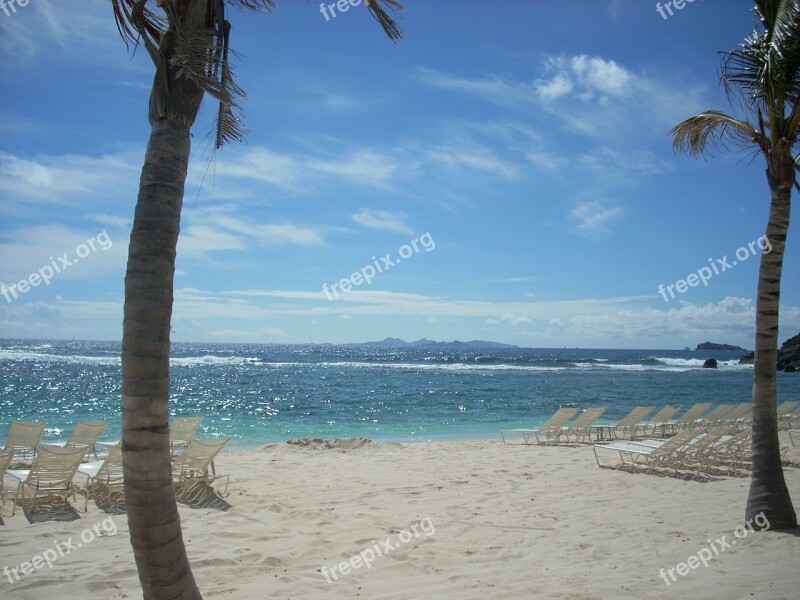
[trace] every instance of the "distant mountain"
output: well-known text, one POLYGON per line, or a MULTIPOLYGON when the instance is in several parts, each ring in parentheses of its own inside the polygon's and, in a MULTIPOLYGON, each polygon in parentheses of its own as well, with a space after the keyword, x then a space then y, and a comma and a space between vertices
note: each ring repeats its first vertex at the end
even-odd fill
POLYGON ((745 349, 738 346, 726 344, 714 343, 708 342, 697 344, 696 351, 705 350, 711 350, 734 351, 745 351, 745 349))
POLYGON ((412 342, 408 342, 398 338, 388 337, 383 340, 375 342, 368 342, 358 345, 371 346, 417 347, 450 347, 473 348, 490 348, 494 349, 503 348, 518 348, 518 346, 496 342, 479 340, 465 341, 443 341, 439 342, 423 338, 412 342))

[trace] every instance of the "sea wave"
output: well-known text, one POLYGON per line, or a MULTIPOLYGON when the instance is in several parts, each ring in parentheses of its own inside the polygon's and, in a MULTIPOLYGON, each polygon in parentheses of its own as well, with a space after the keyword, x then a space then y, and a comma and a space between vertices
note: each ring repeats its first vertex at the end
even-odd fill
MULTIPOLYGON (((120 356, 104 356, 66 355, 5 349, 0 349, 0 361, 26 361, 60 363, 87 364, 119 366, 121 362, 120 356)), ((181 357, 171 357, 170 365, 179 366, 213 365, 218 364, 223 365, 260 363, 261 359, 254 357, 239 357, 207 355, 203 356, 181 357)))

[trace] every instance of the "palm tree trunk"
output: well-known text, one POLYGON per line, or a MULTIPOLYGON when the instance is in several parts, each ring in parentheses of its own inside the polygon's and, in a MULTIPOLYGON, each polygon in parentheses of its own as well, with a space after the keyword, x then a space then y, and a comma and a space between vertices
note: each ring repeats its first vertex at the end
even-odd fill
POLYGON ((791 193, 794 182, 794 166, 789 152, 779 143, 770 156, 767 174, 772 196, 769 220, 766 234, 772 249, 761 256, 756 309, 756 333, 754 367, 752 433, 752 475, 745 517, 747 522, 763 512, 760 522, 769 522, 764 528, 783 530, 797 528, 797 519, 785 481, 781 461, 776 408, 777 402, 777 363, 780 287, 783 260, 789 223, 791 193))
POLYGON ((170 331, 173 300, 173 282, 185 178, 187 174, 190 148, 190 126, 177 126, 164 119, 151 119, 152 130, 141 175, 140 188, 130 243, 126 276, 122 352, 123 396, 123 467, 129 529, 144 599, 201 599, 190 568, 182 537, 171 472, 168 422, 170 331))

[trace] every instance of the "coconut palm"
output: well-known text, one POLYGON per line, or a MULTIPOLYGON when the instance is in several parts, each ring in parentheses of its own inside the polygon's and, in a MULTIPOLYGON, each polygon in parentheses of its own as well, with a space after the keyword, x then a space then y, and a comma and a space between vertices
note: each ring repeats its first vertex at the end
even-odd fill
POLYGON ((723 54, 721 78, 732 105, 740 105, 748 117, 740 119, 712 109, 686 120, 671 130, 675 149, 694 156, 701 155, 711 144, 725 149, 728 141, 753 149, 755 154, 762 153, 766 163, 766 176, 771 195, 771 203, 766 235, 772 247, 770 252, 761 255, 757 289, 752 431, 752 474, 745 519, 753 519, 763 511, 771 529, 789 529, 797 526, 797 518, 785 483, 780 454, 776 412, 777 390, 776 382, 780 287, 783 260, 790 216, 791 191, 796 182, 797 161, 793 156, 800 120, 800 0, 756 0, 754 11, 760 23, 740 48, 723 54))
MULTIPOLYGON (((170 329, 173 301, 173 280, 184 188, 190 154, 190 131, 206 92, 219 103, 215 132, 215 148, 243 139, 245 133, 237 102, 243 93, 234 80, 228 58, 231 26, 225 15, 229 7, 265 12, 274 8, 273 0, 111 0, 118 29, 126 43, 144 47, 156 67, 149 105, 150 137, 145 156, 130 242, 126 276, 122 349, 123 459, 127 511, 130 534, 144 599, 200 599, 185 551, 171 476, 168 419, 170 329)), ((398 0, 365 0, 367 7, 393 42, 403 34, 384 8, 403 10, 398 0)))

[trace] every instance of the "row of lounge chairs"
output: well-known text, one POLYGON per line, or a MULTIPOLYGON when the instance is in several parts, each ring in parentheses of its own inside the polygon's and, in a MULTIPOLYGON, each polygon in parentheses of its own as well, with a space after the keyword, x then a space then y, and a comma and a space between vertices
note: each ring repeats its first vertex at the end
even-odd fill
MULTIPOLYGON (((67 503, 70 495, 76 500, 76 491, 80 488, 74 482, 75 476, 84 475, 85 511, 90 497, 97 499, 100 490, 107 490, 107 501, 111 498, 112 488, 123 488, 122 453, 118 442, 98 442, 109 421, 79 422, 68 441, 60 444, 41 444, 45 422, 13 422, 4 449, 0 451, 0 498, 4 503, 6 493, 2 483, 5 473, 16 480, 17 486, 13 500, 14 504, 13 515, 17 505, 26 503, 26 490, 32 490, 31 513, 38 495, 59 496, 67 503), (96 448, 99 444, 110 449, 104 460, 85 462, 88 453, 98 457, 96 448), (11 462, 32 455, 32 464, 11 462)), ((214 459, 230 439, 204 440, 194 439, 203 417, 175 418, 170 428, 170 434, 173 475, 180 500, 194 483, 204 482, 210 485, 214 480, 225 478, 225 494, 228 487, 228 475, 216 475, 214 459)))
POLYGON ((614 467, 629 470, 641 470, 663 474, 684 472, 704 478, 720 474, 731 475, 749 470, 751 457, 750 444, 751 434, 749 430, 738 431, 732 430, 730 426, 723 425, 706 431, 689 428, 683 430, 668 439, 648 439, 628 441, 615 441, 611 443, 594 445, 593 450, 598 466, 607 468, 614 467), (616 465, 601 463, 599 450, 612 452, 620 458, 616 465))
MULTIPOLYGON (((686 429, 706 431, 725 426, 729 432, 749 429, 752 405, 749 401, 738 404, 721 404, 712 410, 712 403, 698 403, 691 407, 679 418, 674 419, 681 409, 667 405, 648 418, 656 408, 652 406, 637 406, 618 422, 600 425, 596 423, 606 408, 588 408, 570 423, 580 409, 575 407, 561 408, 539 427, 528 429, 507 429, 500 431, 504 444, 509 444, 512 439, 521 438, 521 443, 528 445, 532 443, 541 444, 575 442, 591 442, 591 436, 595 435, 595 441, 672 436, 686 429)), ((778 407, 779 426, 784 430, 797 425, 800 418, 799 402, 785 402, 778 407)), ((800 428, 794 432, 800 440, 800 428)))

